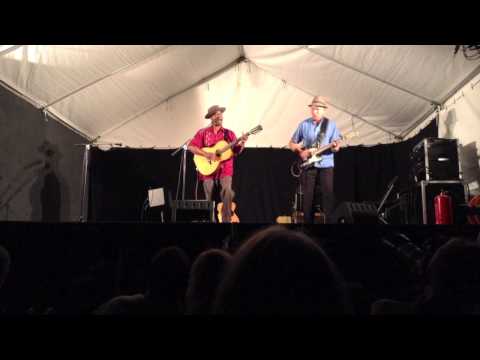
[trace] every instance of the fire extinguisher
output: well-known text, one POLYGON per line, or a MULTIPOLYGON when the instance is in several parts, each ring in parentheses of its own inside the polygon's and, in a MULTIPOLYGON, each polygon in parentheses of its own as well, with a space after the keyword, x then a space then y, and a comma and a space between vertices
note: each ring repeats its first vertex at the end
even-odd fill
POLYGON ((441 224, 446 225, 453 224, 453 212, 452 199, 447 193, 442 190, 441 193, 434 198, 435 218, 435 224, 441 224))

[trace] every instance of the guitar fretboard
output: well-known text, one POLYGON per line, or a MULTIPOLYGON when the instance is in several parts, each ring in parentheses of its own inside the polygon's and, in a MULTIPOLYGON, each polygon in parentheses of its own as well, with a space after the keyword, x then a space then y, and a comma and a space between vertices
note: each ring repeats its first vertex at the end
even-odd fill
MULTIPOLYGON (((218 151, 220 154, 228 150, 228 149, 232 148, 239 142, 241 138, 240 138, 231 142, 226 146, 218 151)), ((257 133, 263 129, 261 125, 259 125, 257 126, 245 134, 246 135, 252 135, 257 133)))

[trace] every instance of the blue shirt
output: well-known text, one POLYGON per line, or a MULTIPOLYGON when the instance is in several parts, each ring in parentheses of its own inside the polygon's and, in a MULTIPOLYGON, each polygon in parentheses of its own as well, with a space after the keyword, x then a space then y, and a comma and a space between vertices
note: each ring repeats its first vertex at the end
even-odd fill
MULTIPOLYGON (((325 116, 320 123, 316 124, 313 118, 306 119, 300 123, 293 135, 291 141, 298 144, 303 141, 303 146, 306 148, 314 147, 319 135, 322 124, 325 119, 325 116)), ((329 144, 341 138, 341 135, 334 121, 328 119, 328 123, 324 138, 320 145, 321 146, 329 144)), ((314 166, 318 168, 327 168, 334 167, 334 153, 328 150, 322 154, 322 160, 315 163, 314 166)))

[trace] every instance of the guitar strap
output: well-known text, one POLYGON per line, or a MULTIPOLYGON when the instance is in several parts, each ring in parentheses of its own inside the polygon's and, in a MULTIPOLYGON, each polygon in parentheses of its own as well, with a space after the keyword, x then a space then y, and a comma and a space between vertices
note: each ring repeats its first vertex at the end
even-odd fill
POLYGON ((328 123, 328 118, 324 117, 322 121, 322 122, 319 134, 318 135, 316 143, 316 147, 320 147, 325 137, 327 129, 328 123))
MULTIPOLYGON (((225 141, 228 142, 227 132, 224 128, 223 132, 224 136, 223 136, 225 141)), ((208 146, 206 142, 206 136, 207 132, 205 130, 204 137, 204 142, 203 140, 204 146, 208 146)))

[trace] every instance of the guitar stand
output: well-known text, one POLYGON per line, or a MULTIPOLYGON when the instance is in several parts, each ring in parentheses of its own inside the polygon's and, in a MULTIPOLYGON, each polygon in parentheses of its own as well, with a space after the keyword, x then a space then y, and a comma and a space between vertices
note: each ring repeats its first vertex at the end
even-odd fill
POLYGON ((378 217, 379 222, 383 224, 387 225, 389 224, 385 218, 384 218, 383 214, 379 214, 378 217))
POLYGON ((387 190, 379 204, 377 211, 377 217, 380 223, 388 225, 389 224, 386 219, 385 220, 384 214, 382 211, 387 200, 394 187, 397 180, 398 180, 398 176, 395 176, 390 182, 387 186, 387 190))
POLYGON ((294 196, 293 206, 292 210, 292 223, 302 223, 304 222, 303 215, 303 195, 302 184, 300 178, 302 173, 301 169, 298 176, 293 176, 298 179, 298 182, 294 196))

